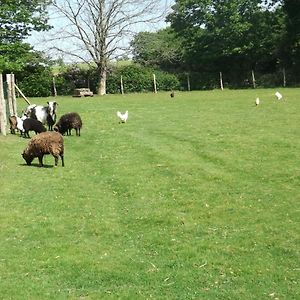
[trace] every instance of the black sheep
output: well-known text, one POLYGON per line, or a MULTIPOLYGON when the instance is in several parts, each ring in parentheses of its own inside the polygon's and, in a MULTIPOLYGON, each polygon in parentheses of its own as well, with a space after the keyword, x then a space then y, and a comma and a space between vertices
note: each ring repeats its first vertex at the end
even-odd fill
POLYGON ((57 131, 63 135, 63 134, 67 133, 67 135, 71 135, 71 129, 75 129, 77 137, 78 136, 80 136, 80 130, 82 126, 82 121, 78 113, 72 112, 73 113, 68 113, 63 115, 59 120, 54 127, 54 130, 57 131))
POLYGON ((29 131, 34 131, 36 134, 47 131, 46 130, 46 129, 41 122, 35 119, 29 118, 28 118, 23 121, 24 135, 26 137, 30 138, 29 133, 29 131))

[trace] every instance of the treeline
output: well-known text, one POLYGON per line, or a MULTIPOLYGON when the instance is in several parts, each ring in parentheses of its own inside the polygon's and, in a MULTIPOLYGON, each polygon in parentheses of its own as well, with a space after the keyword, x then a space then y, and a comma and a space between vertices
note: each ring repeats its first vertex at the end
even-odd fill
POLYGON ((300 84, 300 0, 271 1, 253 0, 212 0, 208 1, 188 0, 176 0, 171 12, 167 18, 171 27, 154 33, 144 32, 140 33, 134 38, 132 45, 134 52, 134 61, 146 66, 154 66, 163 70, 177 74, 188 73, 191 79, 191 85, 193 89, 213 88, 218 84, 218 74, 222 71, 225 87, 238 88, 257 86, 265 87, 286 85, 293 86, 300 84))
MULTIPOLYGON (((98 73, 96 68, 88 68, 82 65, 62 65, 57 75, 53 76, 53 68, 48 65, 40 64, 35 65, 29 65, 20 72, 16 72, 15 76, 17 80, 17 84, 24 94, 30 97, 46 97, 54 94, 54 86, 58 95, 72 95, 75 88, 89 87, 95 93, 97 89, 98 73)), ((168 91, 181 89, 181 83, 177 76, 174 74, 148 67, 142 67, 141 65, 133 63, 127 64, 123 66, 110 65, 107 81, 107 94, 121 93, 121 78, 122 78, 124 93, 141 92, 154 92, 154 87, 153 74, 155 74, 157 91, 168 91)))
MULTIPOLYGON (((241 88, 291 86, 300 86, 300 0, 210 0, 206 1, 192 0, 176 0, 168 17, 169 27, 155 32, 142 32, 137 34, 131 42, 132 59, 126 63, 111 62, 107 71, 106 93, 120 93, 122 77, 125 93, 153 91, 153 73, 156 77, 158 91, 165 90, 194 90, 220 88, 220 75, 225 88, 241 88)), ((31 12, 33 17, 24 19, 28 14, 18 14, 19 10, 13 0, 9 5, 0 8, 0 19, 7 29, 0 28, 0 72, 5 73, 15 72, 18 85, 27 96, 49 96, 53 94, 54 83, 59 95, 71 95, 75 88, 88 87, 96 94, 99 77, 96 67, 84 65, 67 65, 60 61, 53 61, 42 53, 34 51, 31 46, 23 42, 24 38, 29 35, 29 30, 49 30, 43 15, 37 16, 32 12, 41 9, 40 5, 24 2, 23 9, 31 12), (23 29, 12 24, 28 24, 23 29)))

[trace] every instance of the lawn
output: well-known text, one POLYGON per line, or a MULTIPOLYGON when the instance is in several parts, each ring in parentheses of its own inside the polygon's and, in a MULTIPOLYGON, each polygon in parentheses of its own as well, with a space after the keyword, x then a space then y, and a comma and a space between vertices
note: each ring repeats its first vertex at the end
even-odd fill
MULTIPOLYGON (((230 91, 177 92, 172 100, 168 93, 150 94, 114 95, 81 99, 68 97, 58 97, 58 115, 76 110, 81 116, 84 122, 81 137, 65 136, 65 167, 54 167, 54 158, 48 155, 44 159, 45 167, 39 168, 37 159, 28 167, 20 155, 29 141, 16 135, 0 136, 0 171, 1 176, 0 203, 0 299, 226 299, 300 299, 300 215, 299 210, 300 164, 300 112, 299 89, 283 89, 284 101, 276 101, 273 89, 230 91), (118 124, 116 110, 130 111, 127 124, 118 124), (257 108, 254 103, 257 96, 262 102, 257 108)), ((50 99, 31 99, 32 103, 43 104, 50 99)), ((19 112, 27 105, 23 100, 18 99, 19 112)))

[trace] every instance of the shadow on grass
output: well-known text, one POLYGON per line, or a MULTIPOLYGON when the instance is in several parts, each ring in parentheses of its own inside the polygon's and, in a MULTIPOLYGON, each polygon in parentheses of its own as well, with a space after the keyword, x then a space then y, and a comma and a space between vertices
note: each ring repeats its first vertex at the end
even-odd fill
POLYGON ((22 164, 19 164, 19 166, 28 167, 45 168, 54 168, 54 165, 49 165, 43 164, 45 165, 41 166, 37 163, 32 163, 31 165, 27 165, 26 163, 22 164))

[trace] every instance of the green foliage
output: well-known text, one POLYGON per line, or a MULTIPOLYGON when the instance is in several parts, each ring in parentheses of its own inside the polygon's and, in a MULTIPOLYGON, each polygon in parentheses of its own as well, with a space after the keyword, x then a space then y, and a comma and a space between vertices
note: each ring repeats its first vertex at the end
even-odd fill
POLYGON ((178 78, 175 75, 171 74, 151 68, 144 67, 138 64, 131 64, 117 68, 112 72, 108 78, 107 83, 107 91, 110 93, 116 93, 120 92, 120 81, 122 76, 124 88, 125 93, 138 92, 148 92, 154 90, 153 81, 153 73, 156 77, 157 87, 158 90, 169 90, 178 89, 180 85, 178 78))
POLYGON ((170 70, 179 69, 183 67, 182 60, 184 48, 181 40, 170 27, 156 32, 141 32, 137 34, 131 43, 133 49, 134 61, 142 65, 150 67, 158 67, 164 70, 170 70))
MULTIPOLYGON (((106 85, 108 94, 120 93, 121 75, 123 79, 124 89, 125 93, 153 91, 153 75, 155 72, 158 90, 171 90, 180 88, 180 82, 175 75, 151 68, 142 66, 131 62, 123 62, 117 66, 112 65, 110 66, 106 85)), ((75 88, 88 87, 95 93, 98 80, 98 75, 96 67, 86 68, 86 66, 74 65, 67 67, 63 67, 56 77, 58 95, 68 95, 72 94, 75 88)))
POLYGON ((17 43, 10 44, 6 44, 0 43, 0 72, 5 73, 22 71, 26 64, 34 59, 36 55, 32 51, 31 53, 32 47, 28 44, 20 42, 15 42, 17 43))
POLYGON ((1 1, 0 12, 0 43, 12 43, 23 40, 25 37, 29 36, 31 31, 41 31, 49 29, 51 27, 47 24, 48 18, 46 8, 50 1, 46 0, 33 0, 29 1, 19 0, 11 0, 7 1, 1 1))
POLYGON ((23 71, 22 76, 18 82, 19 87, 26 96, 31 97, 46 97, 52 95, 52 73, 50 68, 46 66, 40 65, 28 65, 26 69, 23 71))
MULTIPOLYGON (((30 168, 20 156, 29 141, 16 135, 0 136, 1 205, 0 212, 0 293, 2 299, 179 299, 216 299, 229 300, 252 299, 299 299, 299 190, 300 180, 299 173, 300 147, 299 131, 300 89, 285 89, 281 91, 286 100, 279 102, 274 97, 275 89, 257 90, 175 93, 175 98, 170 100, 169 93, 117 95, 80 99, 69 97, 58 97, 58 116, 71 111, 79 112, 84 123, 81 137, 65 136, 65 167, 53 168, 54 158, 48 154, 44 159, 45 168, 38 168, 36 158, 30 168), (115 112, 129 109, 129 118, 127 124, 118 124, 115 112), (259 95, 261 106, 255 107, 254 100, 259 95)), ((45 104, 48 98, 34 98, 32 103, 45 104)), ((21 98, 18 106, 20 110, 27 105, 21 98)))

